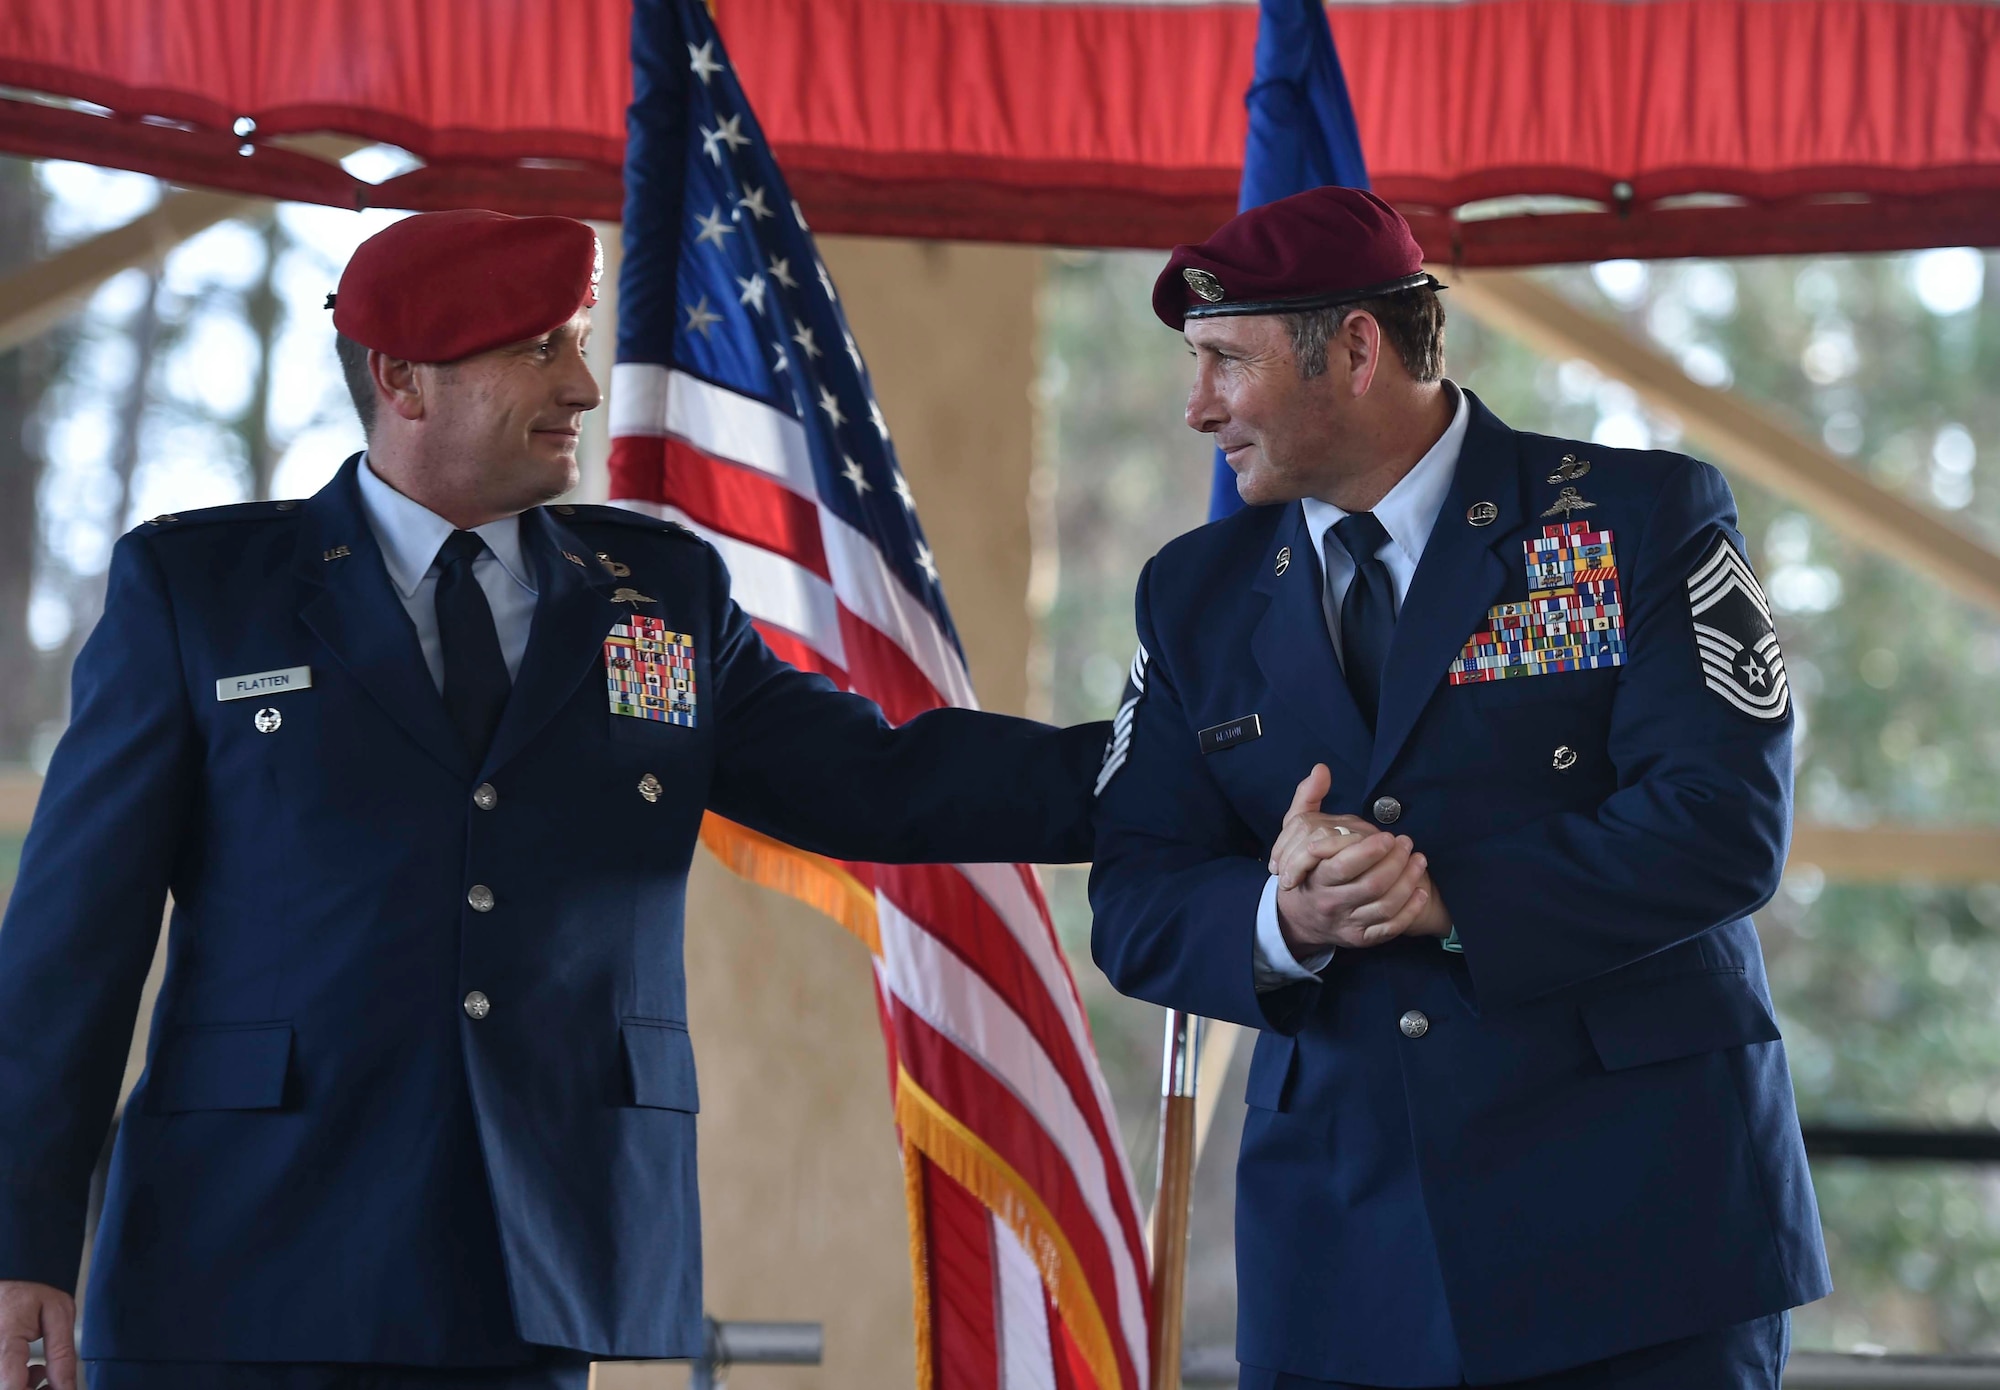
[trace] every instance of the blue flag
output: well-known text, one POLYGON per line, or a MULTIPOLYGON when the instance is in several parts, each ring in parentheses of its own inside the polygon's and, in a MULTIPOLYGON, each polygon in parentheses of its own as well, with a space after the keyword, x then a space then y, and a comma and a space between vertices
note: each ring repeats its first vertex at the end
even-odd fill
MULTIPOLYGON (((1254 78, 1246 97, 1249 119, 1238 212, 1316 187, 1330 184, 1366 189, 1370 186, 1347 88, 1322 0, 1261 0, 1254 78)), ((1214 521, 1243 507, 1232 474, 1218 449, 1215 456, 1209 516, 1214 521)))

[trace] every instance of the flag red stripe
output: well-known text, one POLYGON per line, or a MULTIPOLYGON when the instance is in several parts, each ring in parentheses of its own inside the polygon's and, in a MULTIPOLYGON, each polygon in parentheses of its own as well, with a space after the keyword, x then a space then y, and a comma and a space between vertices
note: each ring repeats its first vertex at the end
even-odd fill
POLYGON ((773 653, 797 669, 824 675, 844 690, 849 688, 849 674, 797 635, 777 625, 753 618, 752 625, 773 653))
POLYGON ((720 461, 674 438, 625 434, 611 440, 612 496, 659 502, 678 508, 704 527, 781 555, 830 583, 832 577, 825 552, 818 505, 752 469, 720 461), (626 490, 628 480, 651 479, 641 491, 626 490))
MULTIPOLYGON (((1125 1340, 1128 1334, 1146 1335, 1145 1329, 1123 1329, 1116 1281, 1112 1268, 1108 1233, 1098 1225, 1063 1152, 1019 1099, 973 1058, 891 994, 890 1000, 899 1058, 906 1071, 949 1113, 959 1117, 1036 1191, 1071 1245, 1108 1328, 1121 1379, 1127 1386, 1137 1383, 1125 1340)), ((1143 1283, 1143 1263, 1137 1272, 1143 1283)))
MULTIPOLYGON (((878 869, 878 892, 884 894, 985 981, 1018 1016, 1061 1077, 1096 1143, 1108 1176, 1123 1172, 1118 1136, 1109 1128, 1068 1026, 1012 932, 962 874, 941 865, 883 866, 878 869)), ((1114 1180, 1106 1182, 1134 1267, 1144 1270, 1146 1261, 1137 1212, 1123 1183, 1114 1180)))
POLYGON ((935 1354, 940 1385, 948 1390, 999 1390, 999 1335, 990 1213, 979 1199, 933 1164, 925 1160, 924 1175, 935 1354))

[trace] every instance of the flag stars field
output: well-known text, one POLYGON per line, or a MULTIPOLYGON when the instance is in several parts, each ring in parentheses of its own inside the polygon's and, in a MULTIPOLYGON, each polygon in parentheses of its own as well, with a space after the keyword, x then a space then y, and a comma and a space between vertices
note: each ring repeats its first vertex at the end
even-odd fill
POLYGON ((708 216, 698 216, 697 221, 700 229, 696 239, 698 243, 712 241, 720 250, 725 236, 732 234, 736 229, 727 224, 723 216, 721 207, 717 205, 708 216))

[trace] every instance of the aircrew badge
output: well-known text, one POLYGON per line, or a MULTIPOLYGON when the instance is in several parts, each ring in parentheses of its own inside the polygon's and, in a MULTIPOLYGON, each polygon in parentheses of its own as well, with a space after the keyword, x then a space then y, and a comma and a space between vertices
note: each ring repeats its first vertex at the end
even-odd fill
POLYGON ((1726 535, 1719 535, 1712 548, 1687 579, 1695 645, 1706 686, 1728 705, 1754 718, 1777 723, 1789 712, 1789 685, 1767 600, 1755 576, 1726 535))
POLYGON ((604 644, 610 713, 690 727, 696 727, 697 700, 695 654, 692 635, 669 632, 662 620, 636 614, 613 627, 604 644))
POLYGON ((1612 532, 1575 522, 1544 527, 1543 537, 1523 542, 1530 592, 1526 602, 1502 604, 1489 609, 1486 627, 1471 638, 1448 670, 1448 682, 1454 686, 1556 672, 1598 669, 1623 665, 1627 651, 1612 532))

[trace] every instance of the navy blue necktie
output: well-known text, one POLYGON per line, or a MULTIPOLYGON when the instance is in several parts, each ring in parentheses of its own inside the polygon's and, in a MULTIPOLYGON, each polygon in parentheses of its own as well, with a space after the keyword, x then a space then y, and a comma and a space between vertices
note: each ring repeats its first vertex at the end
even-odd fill
POLYGON ((511 680, 500 646, 490 605, 473 572, 474 560, 487 549, 484 541, 474 532, 457 530, 443 543, 438 556, 440 572, 435 595, 435 608, 442 652, 444 704, 468 754, 476 765, 484 759, 510 694, 511 680))
POLYGON ((1396 619, 1395 593, 1390 573, 1376 553, 1390 540, 1385 529, 1372 513, 1364 512, 1344 516, 1331 529, 1354 563, 1354 574, 1340 606, 1340 640, 1345 678, 1363 717, 1371 730, 1375 727, 1383 673, 1396 619))

